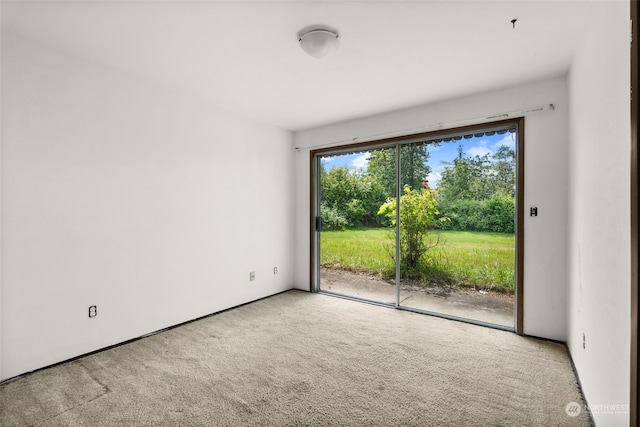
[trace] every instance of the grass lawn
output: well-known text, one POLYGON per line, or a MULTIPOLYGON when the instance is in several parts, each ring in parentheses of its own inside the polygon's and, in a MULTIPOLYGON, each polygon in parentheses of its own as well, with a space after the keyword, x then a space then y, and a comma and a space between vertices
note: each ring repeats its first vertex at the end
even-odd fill
MULTIPOLYGON (((423 265, 415 274, 421 276, 425 283, 436 282, 460 286, 471 286, 479 288, 513 292, 515 279, 515 238, 513 234, 491 233, 484 232, 434 231, 428 239, 431 243, 438 240, 438 244, 427 251, 423 265)), ((321 236, 321 266, 347 269, 390 277, 395 277, 395 238, 392 230, 377 229, 368 229, 337 231, 322 231, 321 236)))

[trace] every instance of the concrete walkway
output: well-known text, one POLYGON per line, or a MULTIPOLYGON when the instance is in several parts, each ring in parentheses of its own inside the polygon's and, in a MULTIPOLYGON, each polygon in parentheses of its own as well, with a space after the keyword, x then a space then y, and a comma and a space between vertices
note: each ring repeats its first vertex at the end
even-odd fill
MULTIPOLYGON (((470 289, 459 290, 437 287, 425 289, 419 286, 405 285, 401 283, 400 292, 400 305, 427 311, 510 327, 514 327, 514 303, 513 296, 492 292, 487 292, 470 289)), ((343 294, 349 296, 366 299, 389 304, 395 304, 396 298, 395 284, 367 275, 338 270, 321 268, 320 285, 321 290, 343 294)))

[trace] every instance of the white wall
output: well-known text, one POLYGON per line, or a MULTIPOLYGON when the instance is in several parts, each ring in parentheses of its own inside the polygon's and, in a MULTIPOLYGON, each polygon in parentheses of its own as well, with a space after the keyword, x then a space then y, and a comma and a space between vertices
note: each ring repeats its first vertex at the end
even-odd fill
MULTIPOLYGON (((3 245, 2 234, 2 211, 3 213, 2 204, 2 153, 2 127, 1 123, 2 111, 2 103, 0 102, 0 378, 2 378, 1 372, 3 348, 2 347, 2 331, 3 327, 2 322, 2 306, 3 302, 2 293, 2 282, 3 278, 2 263, 2 249, 3 245)), ((0 101, 3 99, 2 92, 2 62, 0 57, 0 101)), ((2 40, 3 38, 1 30, 0 33, 0 55, 1 57, 2 45, 2 40)), ((2 12, 2 8, 0 8, 0 21, 1 23, 2 12)))
POLYGON ((526 334, 560 340, 566 340, 566 250, 565 233, 567 214, 567 96, 566 78, 557 78, 420 107, 298 132, 295 137, 295 145, 300 148, 296 154, 296 187, 295 284, 302 289, 309 289, 309 148, 359 138, 428 126, 439 123, 465 122, 470 119, 526 109, 545 104, 555 104, 555 110, 525 114, 525 206, 536 205, 539 209, 539 216, 535 218, 525 217, 524 330, 526 334))
POLYGON ((291 288, 293 283, 293 138, 290 132, 229 114, 166 88, 3 32, 2 39, 2 208, 1 354, 0 379, 4 379, 169 326, 291 288), (98 317, 88 319, 88 306, 97 305, 98 317), (256 271, 256 282, 249 282, 249 271, 256 271))
POLYGON ((568 252, 568 334, 567 341, 587 399, 597 424, 604 426, 629 425, 629 413, 618 407, 610 411, 601 405, 629 405, 630 349, 630 194, 629 12, 628 2, 609 2, 593 5, 600 8, 599 21, 590 26, 590 33, 576 54, 569 77, 570 123, 570 158, 568 252), (585 349, 581 341, 585 334, 585 349))

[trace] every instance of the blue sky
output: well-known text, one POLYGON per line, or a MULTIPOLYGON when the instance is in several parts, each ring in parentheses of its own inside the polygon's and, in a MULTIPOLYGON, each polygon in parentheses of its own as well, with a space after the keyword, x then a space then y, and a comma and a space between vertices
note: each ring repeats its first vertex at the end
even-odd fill
MULTIPOLYGON (((427 177, 432 187, 436 187, 440 180, 442 171, 444 170, 445 162, 451 162, 458 156, 458 146, 462 145, 466 155, 470 156, 490 154, 495 153, 500 146, 504 145, 514 149, 515 147, 515 134, 511 133, 506 133, 502 135, 495 134, 491 136, 474 137, 469 139, 463 139, 459 141, 443 142, 438 146, 429 146, 428 150, 430 154, 428 163, 432 170, 431 174, 427 177)), ((327 170, 339 166, 346 166, 352 170, 364 169, 367 165, 367 160, 370 153, 366 153, 346 154, 324 157, 321 160, 327 170)))

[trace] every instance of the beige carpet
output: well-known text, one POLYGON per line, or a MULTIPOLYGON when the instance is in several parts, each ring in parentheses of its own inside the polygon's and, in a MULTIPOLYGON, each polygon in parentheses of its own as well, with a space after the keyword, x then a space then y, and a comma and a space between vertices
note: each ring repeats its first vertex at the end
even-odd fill
POLYGON ((94 426, 159 425, 234 426, 238 425, 311 426, 351 425, 356 426, 516 426, 561 426, 590 425, 584 410, 578 417, 569 417, 564 409, 569 402, 582 403, 565 346, 497 330, 300 291, 290 291, 87 357, 35 373, 0 386, 0 425, 94 426))

